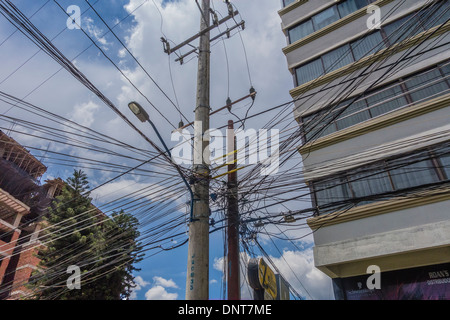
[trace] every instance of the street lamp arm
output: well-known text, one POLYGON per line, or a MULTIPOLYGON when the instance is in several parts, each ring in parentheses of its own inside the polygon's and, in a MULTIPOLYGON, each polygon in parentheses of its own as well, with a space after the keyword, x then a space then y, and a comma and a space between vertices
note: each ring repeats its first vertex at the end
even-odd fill
POLYGON ((151 125, 158 137, 160 141, 163 145, 165 149, 169 156, 170 160, 171 160, 182 179, 188 190, 190 194, 191 199, 190 212, 190 222, 194 221, 193 216, 194 196, 192 189, 190 185, 184 176, 183 172, 182 172, 177 164, 173 163, 173 161, 170 150, 169 149, 162 138, 153 122, 149 119, 146 120, 151 124, 151 125))

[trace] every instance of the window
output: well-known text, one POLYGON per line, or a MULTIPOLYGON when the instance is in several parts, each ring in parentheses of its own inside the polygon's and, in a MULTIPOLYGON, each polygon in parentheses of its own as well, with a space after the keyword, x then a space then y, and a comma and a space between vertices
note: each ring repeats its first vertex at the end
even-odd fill
POLYGON ((348 0, 342 2, 338 4, 338 8, 341 18, 342 18, 366 6, 368 1, 364 0, 348 0))
POLYGON ((347 184, 345 180, 339 179, 333 179, 328 181, 324 181, 314 184, 315 191, 317 204, 318 207, 325 206, 331 203, 338 202, 346 200, 350 198, 350 191, 347 184))
MULTIPOLYGON (((395 189, 398 190, 414 187, 431 183, 438 182, 439 180, 438 176, 430 160, 425 160, 419 162, 410 164, 393 170, 390 170, 391 176, 395 189)), ((413 160, 406 160, 403 161, 415 161, 413 160)))
MULTIPOLYGON (((321 75, 335 70, 359 60, 363 57, 375 53, 386 46, 380 31, 376 31, 360 40, 344 45, 325 54, 313 62, 307 64, 310 66, 303 66, 297 69, 297 86, 315 79, 311 75, 317 74, 321 75), (298 73, 299 69, 310 71, 303 75, 298 73), (322 68, 319 64, 320 59, 324 62, 322 68)), ((317 30, 327 21, 332 21, 334 16, 338 15, 337 6, 333 6, 313 17, 314 26, 307 21, 294 28, 289 31, 290 40, 297 40, 312 32, 312 27, 317 30)), ((384 28, 390 39, 390 43, 401 41, 407 37, 399 28, 403 25, 403 29, 407 25, 414 25, 415 27, 409 26, 408 30, 416 29, 417 33, 423 31, 423 29, 418 22, 419 21, 410 15, 392 23, 384 28)))
POLYGON ((324 64, 325 72, 330 72, 340 68, 353 62, 354 61, 350 49, 350 45, 346 44, 323 55, 322 58, 324 64))
POLYGON ((349 107, 345 107, 353 100, 349 100, 338 105, 346 108, 340 115, 336 122, 338 130, 342 130, 343 129, 364 121, 370 119, 370 114, 367 109, 367 105, 364 99, 353 103, 349 107))
POLYGON ((371 105, 370 112, 372 117, 375 117, 384 114, 402 107, 408 104, 407 100, 402 90, 400 85, 389 88, 385 88, 381 90, 377 93, 369 95, 366 99, 370 107, 371 105))
POLYGON ((287 6, 292 3, 296 1, 297 0, 283 0, 284 6, 287 6))
POLYGON ((444 1, 439 4, 435 4, 434 6, 430 7, 430 12, 425 12, 425 13, 421 15, 421 20, 425 28, 428 29, 444 23, 450 18, 450 14, 449 12, 450 8, 450 4, 448 1, 444 1))
POLYGON ((355 60, 359 60, 364 57, 374 53, 386 47, 380 31, 377 31, 357 41, 351 43, 351 47, 354 55, 355 60))
POLYGON ((323 11, 312 17, 312 20, 314 24, 315 30, 318 30, 323 28, 327 26, 340 19, 339 12, 338 14, 337 6, 333 6, 323 11))
POLYGON ((416 102, 434 98, 448 92, 444 92, 449 88, 446 81, 442 77, 440 71, 436 69, 426 72, 408 79, 405 83, 406 86, 410 92, 410 95, 413 101, 416 102))
POLYGON ((306 134, 305 139, 307 143, 311 137, 318 138, 359 123, 374 117, 376 117, 409 105, 422 102, 450 92, 450 84, 445 79, 443 75, 450 73, 450 64, 436 67, 431 70, 422 71, 421 73, 391 84, 387 86, 375 89, 365 94, 362 98, 348 106, 354 100, 352 98, 338 104, 336 104, 303 118, 306 134), (325 121, 317 120, 323 118, 324 113, 328 114, 325 121), (313 119, 306 125, 306 119, 313 119), (341 108, 346 108, 346 110, 340 113, 341 108), (327 124, 326 128, 322 130, 322 127, 327 124), (309 130, 306 129, 307 125, 309 130))
MULTIPOLYGON (((301 31, 296 30, 291 37, 291 31, 300 26, 296 26, 289 30, 289 39, 290 43, 294 42, 305 37, 311 33, 317 31, 362 8, 377 0, 345 0, 340 3, 324 10, 325 11, 320 12, 313 16, 309 19, 301 24, 306 24, 300 27, 301 31)), ((296 0, 285 0, 283 4, 286 6, 296 0)))
POLYGON ((314 32, 313 26, 311 20, 308 20, 293 28, 288 30, 290 44, 296 41, 305 37, 314 32))
MULTIPOLYGON (((368 173, 361 173, 352 175, 350 184, 354 194, 355 198, 360 198, 369 196, 373 195, 382 194, 393 190, 389 177, 385 169, 375 169, 368 173)), ((373 201, 363 201, 358 203, 360 205, 367 204, 373 201)))
MULTIPOLYGON (((419 187, 438 182, 450 180, 450 146, 447 144, 435 148, 436 154, 443 154, 438 158, 442 166, 436 167, 431 159, 434 155, 427 149, 418 151, 412 154, 402 156, 393 160, 385 161, 379 161, 375 163, 358 168, 342 174, 338 177, 321 181, 313 182, 317 205, 321 215, 339 210, 346 207, 345 200, 352 200, 384 194, 383 199, 393 196, 388 193, 411 188, 419 187), (440 170, 445 174, 441 177, 437 174, 440 170)), ((356 206, 376 201, 376 196, 371 199, 356 202, 356 206)))
POLYGON ((317 59, 304 65, 296 69, 297 85, 300 85, 310 81, 319 77, 323 74, 323 67, 321 59, 317 59))
MULTIPOLYGON (((443 74, 447 77, 450 75, 450 63, 447 63, 447 64, 440 66, 440 70, 441 69, 443 74)), ((448 78, 447 79, 448 81, 448 78)))
POLYGON ((420 23, 418 18, 416 17, 416 13, 413 13, 391 23, 383 27, 389 42, 392 45, 400 42, 421 32, 424 30, 420 23))
POLYGON ((309 116, 304 117, 303 121, 304 121, 305 138, 308 141, 327 135, 336 131, 336 126, 333 120, 334 114, 327 109, 320 112, 321 113, 316 113, 309 116))
MULTIPOLYGON (((439 158, 442 166, 442 171, 445 173, 447 181, 448 180, 450 180, 450 154, 445 154, 447 155, 444 155, 439 158)), ((450 152, 450 150, 447 150, 447 152, 450 152)))

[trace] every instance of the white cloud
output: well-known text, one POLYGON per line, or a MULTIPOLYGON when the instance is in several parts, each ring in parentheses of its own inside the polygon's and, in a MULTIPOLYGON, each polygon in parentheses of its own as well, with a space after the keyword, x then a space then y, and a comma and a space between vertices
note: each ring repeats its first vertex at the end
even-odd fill
POLYGON ((168 280, 158 276, 154 276, 153 279, 155 283, 156 286, 161 286, 165 288, 178 288, 178 287, 175 282, 171 279, 168 280))
POLYGON ((168 293, 164 287, 158 285, 153 287, 146 292, 145 295, 146 300, 175 300, 179 297, 177 293, 168 293))
POLYGON ((150 285, 150 283, 144 280, 143 279, 141 276, 137 276, 136 278, 135 276, 135 282, 138 288, 139 287, 144 287, 148 285, 149 283, 150 285))
POLYGON ((102 49, 107 50, 108 50, 107 45, 109 45, 108 41, 107 41, 103 35, 105 33, 101 28, 97 27, 92 18, 87 17, 85 18, 84 19, 84 23, 83 28, 88 32, 90 36, 95 38, 94 40, 98 42, 103 46, 102 49))
MULTIPOLYGON (((160 38, 165 36, 172 41, 171 44, 177 44, 198 32, 199 12, 194 0, 182 0, 161 4, 163 0, 155 0, 163 17, 162 31, 165 35, 161 33, 161 17, 152 2, 146 3, 145 9, 139 9, 133 13, 135 24, 126 43, 128 47, 146 69, 174 101, 174 95, 170 80, 168 60, 170 59, 173 82, 183 114, 190 118, 195 104, 196 80, 196 62, 195 55, 185 58, 185 63, 193 56, 192 62, 181 65, 173 61, 177 58, 174 54, 169 57, 164 53, 160 38)), ((285 57, 280 49, 287 45, 280 26, 280 19, 278 15, 279 3, 272 0, 258 0, 258 7, 249 1, 241 1, 236 4, 243 19, 246 23, 245 31, 241 32, 247 54, 253 84, 258 93, 257 99, 251 113, 261 111, 266 107, 290 100, 288 90, 293 87, 292 78, 287 68, 285 57)), ((212 109, 224 106, 227 98, 226 58, 229 59, 230 75, 230 99, 235 100, 249 93, 250 85, 247 75, 246 61, 240 36, 236 35, 224 41, 228 57, 226 57, 222 43, 213 44, 211 50, 211 105, 212 109)), ((130 79, 150 97, 153 104, 160 107, 165 114, 178 113, 156 88, 142 70, 136 67, 129 74, 130 79)), ((134 89, 129 90, 129 85, 125 80, 123 91, 119 98, 123 104, 132 99, 143 101, 143 97, 139 96, 134 89)), ((229 117, 228 113, 226 117, 214 116, 212 125, 223 125, 229 117)), ((157 119, 161 119, 159 126, 167 131, 171 130, 166 121, 155 112, 151 111, 157 119)), ((140 0, 131 0, 125 7, 129 12, 141 4, 140 0)), ((214 8, 226 16, 226 6, 219 2, 213 2, 214 8)), ((243 116, 246 110, 244 106, 247 101, 233 106, 243 116)), ((259 126, 271 117, 269 114, 265 120, 259 117, 254 126, 259 126)), ((184 53, 192 48, 188 46, 179 51, 184 53)), ((219 30, 224 31, 227 26, 223 25, 219 30)), ((210 36, 217 34, 218 30, 214 30, 210 36)), ((250 125, 254 118, 246 122, 250 125)), ((191 43, 197 45, 198 39, 191 43)), ((234 23, 229 22, 228 28, 234 23)))
MULTIPOLYGON (((328 300, 334 297, 332 292, 331 279, 315 267, 313 262, 312 249, 308 249, 304 251, 293 251, 287 250, 283 251, 282 257, 271 257, 271 259, 288 282, 301 296, 307 299, 322 300, 328 300)), ((253 294, 247 283, 247 274, 246 272, 248 263, 249 257, 246 253, 241 252, 241 298, 244 300, 249 299, 253 299, 253 294)), ((225 257, 214 258, 213 269, 223 272, 225 257)))
POLYGON ((125 48, 121 48, 118 52, 118 57, 123 58, 126 56, 126 50, 125 48))
POLYGON ((101 107, 95 103, 91 101, 88 101, 90 102, 75 105, 71 114, 70 115, 70 120, 71 120, 81 125, 86 127, 90 127, 94 122, 95 120, 95 112, 101 107))
POLYGON ((97 202, 102 203, 106 203, 115 199, 124 197, 139 198, 145 198, 151 201, 157 202, 164 198, 171 197, 172 201, 180 203, 185 199, 179 197, 178 193, 169 191, 163 186, 156 183, 146 182, 139 182, 133 179, 123 179, 109 183, 94 191, 92 195, 97 202))
POLYGON ((145 287, 150 284, 150 283, 146 281, 140 276, 136 276, 134 279, 134 281, 135 287, 134 287, 130 296, 130 300, 131 298, 133 300, 137 298, 137 292, 141 290, 145 287))
MULTIPOLYGON (((177 293, 169 293, 166 288, 178 289, 179 288, 176 284, 172 279, 166 279, 162 277, 158 276, 153 276, 153 282, 152 286, 145 294, 146 300, 175 300, 179 297, 177 293)), ((131 293, 130 299, 136 299, 138 291, 139 291, 151 284, 150 282, 146 281, 140 276, 137 276, 133 279, 136 286, 133 290, 132 295, 131 293)))
MULTIPOLYGON (((246 273, 249 257, 245 252, 240 252, 240 266, 241 298, 243 300, 253 300, 253 290, 249 287, 247 277, 247 271, 246 273)), ((220 257, 218 258, 214 258, 213 268, 218 271, 222 272, 224 277, 227 271, 223 269, 226 265, 227 257, 220 257)))
POLYGON ((308 299, 321 300, 335 299, 332 290, 331 279, 315 267, 312 252, 312 248, 304 251, 283 251, 282 257, 275 258, 271 258, 284 277, 295 289, 295 290, 308 299))

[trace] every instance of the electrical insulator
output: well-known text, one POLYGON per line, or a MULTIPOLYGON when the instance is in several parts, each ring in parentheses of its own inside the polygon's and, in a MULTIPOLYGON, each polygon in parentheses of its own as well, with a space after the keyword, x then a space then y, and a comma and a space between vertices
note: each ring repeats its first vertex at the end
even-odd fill
POLYGON ((232 102, 230 98, 228 97, 226 101, 226 104, 229 111, 231 111, 231 106, 232 102))
POLYGON ((256 92, 256 91, 253 87, 253 85, 250 89, 250 94, 252 94, 251 98, 253 99, 251 100, 255 100, 256 92))

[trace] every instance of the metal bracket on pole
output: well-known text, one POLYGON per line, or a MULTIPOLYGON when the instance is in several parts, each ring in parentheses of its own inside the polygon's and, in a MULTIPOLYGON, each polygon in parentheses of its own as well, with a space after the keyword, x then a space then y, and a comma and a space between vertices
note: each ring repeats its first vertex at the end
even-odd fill
MULTIPOLYGON (((227 104, 224 106, 210 113, 210 116, 221 111, 225 109, 227 109, 231 110, 231 106, 246 99, 250 97, 250 98, 254 99, 254 98, 257 93, 255 90, 252 90, 250 94, 243 97, 239 99, 232 102, 231 101, 227 101, 227 104)), ((172 131, 175 132, 181 130, 193 125, 194 123, 195 122, 191 122, 174 130, 172 131)))
POLYGON ((195 48, 190 51, 180 56, 176 59, 175 60, 176 62, 180 62, 181 66, 184 62, 184 58, 193 53, 197 51, 197 48, 195 48))
POLYGON ((241 27, 243 31, 245 28, 245 22, 243 19, 241 22, 232 27, 228 28, 223 32, 216 36, 212 38, 211 37, 211 42, 216 40, 226 34, 228 39, 230 36, 230 31, 231 31, 239 27, 241 27))
POLYGON ((240 12, 234 10, 233 15, 229 15, 218 21, 218 24, 214 24, 202 30, 195 35, 178 45, 172 48, 169 47, 171 46, 166 46, 165 50, 164 51, 170 55, 172 53, 178 50, 184 46, 208 32, 227 21, 231 19, 240 12))
MULTIPOLYGON (((242 21, 232 27, 228 28, 223 32, 215 36, 210 40, 211 42, 216 40, 225 35, 228 37, 226 38, 230 38, 230 32, 235 29, 241 27, 243 31, 245 28, 245 22, 243 19, 242 21)), ((197 52, 198 48, 195 48, 180 56, 176 59, 175 58, 175 62, 180 62, 181 66, 184 62, 184 58, 185 58, 193 53, 197 52)), ((165 50, 166 54, 168 51, 165 50)), ((169 51, 170 49, 170 45, 169 47, 169 51)))
POLYGON ((170 44, 165 38, 161 37, 161 40, 163 43, 164 52, 170 54, 169 51, 170 53, 170 44))
POLYGON ((213 24, 217 26, 218 28, 219 24, 219 21, 218 16, 216 12, 210 8, 210 12, 213 20, 213 24))

